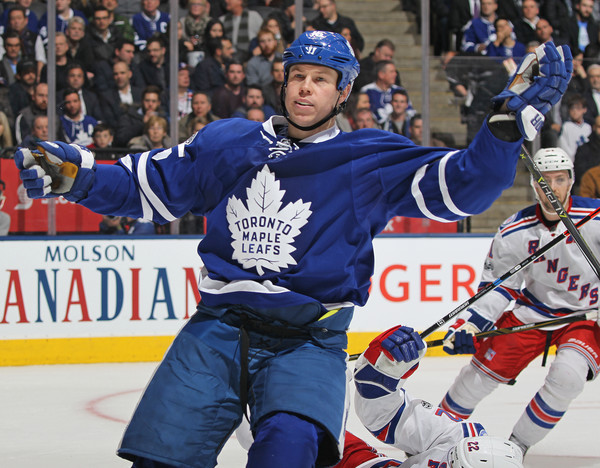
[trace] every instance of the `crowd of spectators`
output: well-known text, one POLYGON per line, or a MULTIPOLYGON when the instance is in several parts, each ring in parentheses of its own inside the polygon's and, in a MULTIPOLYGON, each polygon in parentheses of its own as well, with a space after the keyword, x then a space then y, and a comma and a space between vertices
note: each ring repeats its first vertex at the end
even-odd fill
MULTIPOLYGON (((471 141, 489 111, 490 98, 500 92, 524 55, 543 43, 551 41, 558 45, 568 45, 573 55, 573 75, 563 99, 547 114, 543 128, 535 143, 542 147, 560 146, 573 159, 575 166, 575 194, 600 198, 600 121, 596 122, 600 112, 600 1, 589 0, 431 0, 432 23, 439 26, 432 36, 435 49, 441 58, 448 82, 457 102, 461 104, 461 115, 467 126, 467 144, 471 141)), ((405 9, 416 8, 412 2, 406 2, 405 9)))
MULTIPOLYGON (((295 0, 179 0, 178 44, 177 115, 169 115, 169 33, 171 25, 167 0, 56 0, 56 38, 54 44, 48 44, 46 5, 42 0, 3 1, 0 16, 0 143, 2 147, 35 145, 41 139, 55 139, 82 144, 96 150, 99 157, 118 157, 120 149, 135 151, 172 145, 169 122, 176 118, 180 143, 214 120, 233 117, 262 121, 282 111, 279 97, 283 80, 282 52, 293 39, 295 27, 295 0), (56 135, 48 135, 48 86, 47 53, 50 46, 56 48, 56 135)), ((502 89, 521 56, 547 40, 569 45, 575 57, 573 78, 565 98, 548 114, 541 139, 544 146, 561 145, 576 161, 579 153, 600 144, 596 123, 600 107, 600 43, 598 2, 587 0, 430 0, 433 49, 441 58, 451 90, 460 104, 463 119, 467 126, 467 143, 471 140, 489 110, 490 98, 502 89)), ((336 119, 343 132, 373 127, 404 135, 420 145, 422 120, 410 99, 409 91, 402 86, 394 42, 383 37, 371 51, 364 50, 365 41, 354 20, 339 11, 335 0, 303 0, 303 28, 336 31, 348 39, 360 61, 361 71, 345 110, 336 119)), ((403 9, 420 14, 419 1, 399 0, 403 9)), ((453 145, 453 140, 434 135, 430 141, 436 145, 453 145)), ((585 169, 600 164, 600 159, 587 157, 585 169)), ((578 183, 583 174, 576 168, 578 183)))
MULTIPOLYGON (((54 43, 49 43, 46 3, 42 0, 13 0, 0 3, 0 144, 3 148, 21 146, 35 148, 40 140, 54 139, 90 147, 98 158, 115 159, 126 151, 143 151, 175 144, 169 134, 170 122, 176 118, 179 143, 212 121, 232 117, 263 121, 282 111, 280 98, 283 76, 282 52, 294 40, 295 20, 295 0, 180 0, 179 5, 178 37, 177 115, 170 115, 170 77, 169 40, 171 26, 168 2, 163 0, 56 0, 56 30, 54 43), (48 135, 48 47, 55 50, 56 114, 56 134, 48 135)), ((395 46, 391 40, 383 38, 371 52, 364 52, 364 39, 353 19, 340 13, 335 0, 304 0, 302 21, 304 29, 336 31, 347 38, 361 63, 363 71, 355 87, 351 102, 337 120, 344 131, 379 127, 411 138, 411 118, 415 115, 407 90, 403 88, 394 62, 395 46)), ((182 224, 198 227, 197 219, 183 219, 182 224)), ((122 232, 109 228, 106 232, 122 232)))

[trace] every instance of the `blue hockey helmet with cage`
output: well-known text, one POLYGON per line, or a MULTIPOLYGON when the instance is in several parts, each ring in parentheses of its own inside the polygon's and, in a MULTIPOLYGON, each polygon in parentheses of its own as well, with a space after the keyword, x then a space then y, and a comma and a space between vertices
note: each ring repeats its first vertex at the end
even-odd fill
POLYGON ((308 31, 299 36, 285 51, 283 55, 284 75, 284 87, 286 86, 290 67, 295 64, 311 64, 324 65, 337 71, 340 76, 338 90, 343 91, 347 85, 353 83, 360 71, 360 66, 349 43, 344 37, 337 33, 325 31, 308 31))

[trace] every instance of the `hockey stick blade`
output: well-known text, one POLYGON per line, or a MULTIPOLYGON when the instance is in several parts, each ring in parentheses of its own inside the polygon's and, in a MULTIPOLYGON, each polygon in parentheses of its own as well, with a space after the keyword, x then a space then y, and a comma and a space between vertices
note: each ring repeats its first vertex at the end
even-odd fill
MULTIPOLYGON (((568 230, 555 237, 547 244, 541 247, 534 253, 516 265, 493 282, 489 283, 483 288, 479 290, 476 294, 450 312, 420 334, 421 337, 424 338, 443 325, 449 320, 474 303, 487 293, 494 289, 507 279, 536 260, 551 248, 567 237, 570 233, 568 230)), ((577 227, 581 227, 595 217, 600 213, 600 208, 598 208, 583 218, 577 223, 577 227)))
POLYGON ((562 221, 593 270, 599 280, 600 278, 600 263, 584 239, 581 235, 559 200, 557 198, 534 162, 532 157, 524 145, 521 145, 521 158, 551 204, 556 213, 562 221))
MULTIPOLYGON (((531 323, 481 332, 474 335, 477 338, 484 338, 521 332, 544 327, 558 325, 587 320, 596 320, 598 315, 598 311, 592 311, 584 314, 578 314, 540 322, 531 323)), ((428 348, 444 345, 444 339, 438 339, 436 340, 426 341, 428 348)))

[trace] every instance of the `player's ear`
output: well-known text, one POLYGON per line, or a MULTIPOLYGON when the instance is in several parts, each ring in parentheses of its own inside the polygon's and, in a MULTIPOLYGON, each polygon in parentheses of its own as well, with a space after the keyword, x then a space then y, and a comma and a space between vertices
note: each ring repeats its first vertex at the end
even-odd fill
POLYGON ((350 93, 352 88, 352 84, 348 84, 344 90, 343 90, 340 98, 340 102, 345 102, 348 97, 350 93))

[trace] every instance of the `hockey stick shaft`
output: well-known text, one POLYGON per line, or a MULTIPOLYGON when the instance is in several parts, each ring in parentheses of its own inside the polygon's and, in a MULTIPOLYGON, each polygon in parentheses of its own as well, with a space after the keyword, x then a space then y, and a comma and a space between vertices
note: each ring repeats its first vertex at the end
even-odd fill
MULTIPOLYGON (((598 311, 592 311, 587 313, 568 316, 555 319, 502 328, 478 333, 474 335, 477 339, 482 338, 516 333, 548 326, 558 325, 580 321, 589 320, 596 320, 598 315, 598 311)), ((439 339, 435 340, 431 340, 426 342, 429 348, 443 345, 445 339, 439 339)))
MULTIPOLYGON (((541 247, 534 253, 516 265, 493 282, 488 283, 484 288, 480 289, 477 293, 454 309, 420 334, 421 337, 424 338, 443 325, 449 320, 470 306, 486 294, 495 288, 522 269, 534 262, 546 252, 557 244, 569 235, 570 231, 567 230, 555 237, 547 244, 541 247)), ((577 223, 577 227, 581 227, 600 213, 600 208, 598 208, 583 218, 577 223)))
POLYGON ((548 184, 536 165, 527 149, 522 144, 521 158, 551 204, 556 213, 562 221, 569 232, 580 249, 596 275, 600 280, 600 263, 584 239, 581 235, 559 200, 556 197, 553 191, 548 184))

